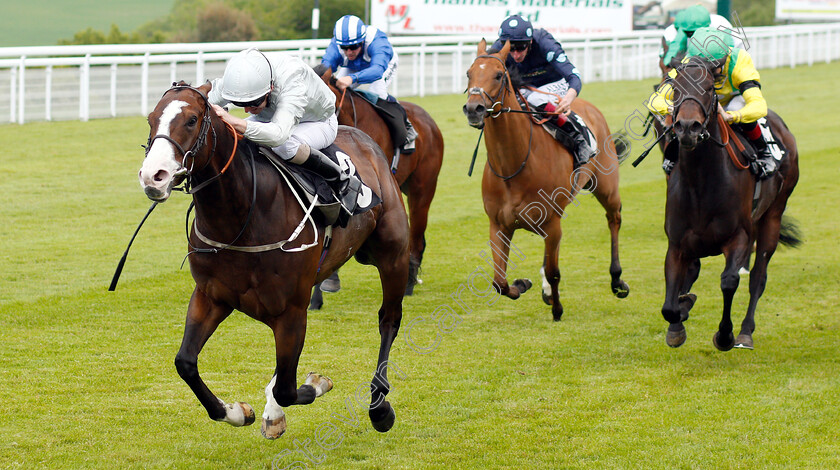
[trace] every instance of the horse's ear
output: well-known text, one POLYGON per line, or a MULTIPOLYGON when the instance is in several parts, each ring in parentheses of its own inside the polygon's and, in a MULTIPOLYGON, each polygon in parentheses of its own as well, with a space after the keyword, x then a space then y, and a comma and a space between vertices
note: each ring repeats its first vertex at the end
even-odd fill
POLYGON ((206 81, 204 84, 199 87, 199 91, 200 89, 207 96, 212 88, 212 84, 210 81, 206 81))
POLYGON ((332 76, 332 71, 331 67, 328 67, 322 76, 322 78, 325 82, 329 82, 329 81, 332 76))
POLYGON ((478 56, 485 55, 486 51, 486 41, 483 37, 478 44, 477 54, 478 56))
POLYGON ((510 41, 505 41, 505 43, 502 48, 499 52, 499 54, 502 60, 505 61, 510 51, 510 41))

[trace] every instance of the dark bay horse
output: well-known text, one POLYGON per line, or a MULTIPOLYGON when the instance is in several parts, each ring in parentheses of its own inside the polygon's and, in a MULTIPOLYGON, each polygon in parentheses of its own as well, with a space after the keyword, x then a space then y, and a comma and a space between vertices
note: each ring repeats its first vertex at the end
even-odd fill
POLYGON ((757 180, 736 157, 730 155, 722 144, 725 140, 725 124, 718 114, 718 102, 714 87, 715 65, 703 59, 692 58, 690 62, 681 65, 674 86, 674 130, 679 141, 679 159, 667 183, 665 227, 669 242, 665 263, 666 297, 661 313, 670 324, 666 338, 668 346, 677 347, 684 343, 687 335, 683 324, 697 297, 689 292, 700 272, 700 258, 723 254, 726 260, 720 284, 723 295, 723 315, 713 339, 714 346, 723 351, 736 347, 752 349, 756 305, 765 288, 768 264, 779 242, 793 247, 799 244, 796 226, 782 219, 789 196, 799 180, 798 155, 795 139, 779 116, 770 110, 767 119, 787 150, 777 174, 762 183, 760 197, 754 207, 753 198, 757 180), (748 264, 754 242, 756 252, 749 285, 750 297, 748 309, 738 337, 734 338, 730 315, 733 298, 740 281, 739 269, 748 264))
POLYGON ((184 334, 175 362, 178 373, 191 388, 212 419, 238 426, 254 423, 254 411, 247 403, 225 403, 215 396, 200 378, 197 366, 198 354, 216 327, 236 309, 265 324, 274 332, 276 348, 276 371, 266 389, 267 403, 263 417, 262 432, 266 438, 278 438, 286 428, 284 407, 296 404, 309 404, 332 388, 331 379, 312 373, 299 388, 296 376, 306 331, 308 305, 312 284, 323 279, 354 255, 361 263, 376 265, 380 275, 383 298, 378 321, 381 338, 376 372, 371 387, 370 419, 377 430, 385 432, 394 424, 395 413, 385 397, 389 391, 387 372, 389 352, 398 331, 402 314, 402 300, 408 275, 407 217, 401 197, 382 153, 365 133, 340 125, 336 143, 350 156, 364 182, 382 199, 382 204, 351 218, 346 228, 332 230, 332 243, 319 267, 324 241, 324 228, 311 219, 272 165, 246 141, 241 141, 213 112, 206 98, 211 86, 210 82, 196 89, 181 83, 168 90, 149 116, 150 134, 147 154, 138 176, 147 196, 154 201, 165 202, 173 188, 185 180, 195 206, 195 218, 189 237, 191 271, 196 285, 189 303, 184 334), (298 226, 305 223, 298 239, 285 243, 298 226), (304 243, 314 246, 302 250, 304 243))
MULTIPOLYGON (((409 282, 405 295, 411 295, 416 284, 426 244, 425 236, 430 206, 435 193, 439 173, 441 169, 444 150, 442 134, 432 117, 421 107, 410 102, 400 101, 417 133, 416 150, 411 154, 401 156, 395 176, 402 191, 407 197, 410 232, 409 244, 410 248, 409 282)), ((358 128, 371 137, 379 146, 387 157, 389 164, 393 161, 395 147, 387 125, 370 103, 352 90, 342 93, 336 86, 336 82, 331 69, 319 71, 323 79, 336 96, 337 117, 340 124, 358 128)), ((313 304, 321 293, 317 288, 313 296, 313 304)))
POLYGON ((524 114, 503 112, 504 109, 521 110, 504 63, 509 53, 509 43, 496 54, 486 54, 486 43, 483 39, 478 46, 478 56, 467 72, 469 96, 463 110, 471 126, 484 129, 487 158, 482 183, 482 193, 485 211, 490 219, 490 242, 495 266, 494 283, 497 290, 514 300, 531 286, 530 281, 519 279, 509 286, 505 275, 509 259, 510 242, 516 229, 526 229, 542 236, 545 241, 543 268, 543 300, 551 306, 554 320, 559 321, 563 312, 558 289, 560 278, 558 259, 562 217, 566 208, 574 199, 581 188, 589 189, 605 209, 611 236, 611 290, 618 298, 628 296, 629 288, 621 278, 618 235, 621 223, 621 208, 617 154, 606 120, 596 107, 582 99, 575 99, 572 109, 582 116, 596 136, 600 153, 578 170, 573 170, 573 157, 568 150, 524 114))

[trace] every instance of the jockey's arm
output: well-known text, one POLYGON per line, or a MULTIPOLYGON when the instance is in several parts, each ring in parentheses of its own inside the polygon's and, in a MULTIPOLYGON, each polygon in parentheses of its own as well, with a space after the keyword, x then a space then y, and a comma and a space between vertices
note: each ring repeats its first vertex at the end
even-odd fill
POLYGON ((746 103, 744 107, 738 110, 728 112, 727 121, 734 123, 749 123, 754 122, 767 115, 767 104, 760 88, 760 78, 759 74, 755 68, 751 57, 744 51, 739 51, 738 59, 732 72, 732 86, 738 88, 746 103))
POLYGON ((655 114, 663 116, 670 114, 673 97, 673 87, 668 83, 663 83, 657 90, 653 92, 649 98, 645 101, 645 105, 648 110, 655 114))
POLYGON ((354 83, 359 84, 365 84, 374 82, 382 78, 394 53, 392 47, 385 37, 381 37, 373 40, 368 46, 367 53, 371 59, 369 66, 355 73, 350 75, 354 83))
POLYGON ((332 39, 326 50, 321 62, 322 64, 331 68, 333 73, 337 71, 338 67, 342 65, 344 61, 344 58, 341 54, 337 45, 334 38, 332 39))

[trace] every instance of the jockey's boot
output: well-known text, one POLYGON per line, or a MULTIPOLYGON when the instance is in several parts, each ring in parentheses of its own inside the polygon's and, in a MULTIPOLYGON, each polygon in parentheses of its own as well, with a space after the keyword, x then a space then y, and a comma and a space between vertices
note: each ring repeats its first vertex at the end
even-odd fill
POLYGON ((574 168, 576 169, 587 162, 598 153, 596 150, 592 149, 584 133, 585 131, 575 118, 569 117, 564 124, 559 127, 560 133, 567 135, 563 142, 569 149, 573 151, 574 157, 574 168))
POLYGON ((402 106, 396 99, 389 95, 387 99, 379 99, 376 106, 379 113, 385 122, 390 132, 395 147, 399 148, 401 154, 409 154, 413 152, 415 148, 414 143, 417 134, 413 127, 408 120, 405 110, 402 106))
POLYGON ((773 155, 769 146, 764 137, 762 136, 752 142, 756 149, 756 159, 752 163, 753 171, 760 180, 766 179, 772 176, 777 169, 777 162, 773 155))
POLYGON ((309 147, 309 157, 301 163, 300 166, 321 176, 327 181, 341 203, 348 213, 353 214, 357 204, 357 198, 362 186, 361 181, 354 175, 347 174, 340 166, 319 150, 309 147))
POLYGON ((406 142, 402 146, 400 151, 404 154, 410 154, 414 152, 416 148, 415 145, 415 141, 418 135, 415 129, 408 119, 405 120, 406 132, 406 142))

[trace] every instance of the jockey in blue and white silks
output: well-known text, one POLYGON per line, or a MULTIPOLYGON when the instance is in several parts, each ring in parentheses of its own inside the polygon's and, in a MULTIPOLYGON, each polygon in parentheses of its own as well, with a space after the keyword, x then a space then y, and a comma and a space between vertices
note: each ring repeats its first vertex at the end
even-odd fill
POLYGON ((401 146, 402 153, 411 153, 414 149, 414 141, 416 133, 405 116, 405 112, 393 96, 388 93, 398 65, 398 57, 395 53, 387 36, 376 27, 368 26, 358 17, 351 15, 345 15, 336 22, 333 37, 320 64, 330 67, 335 73, 338 88, 342 91, 348 87, 355 89, 361 86, 379 99, 375 105, 391 131, 395 143, 401 146))

